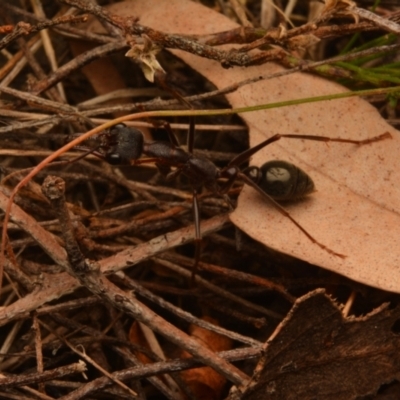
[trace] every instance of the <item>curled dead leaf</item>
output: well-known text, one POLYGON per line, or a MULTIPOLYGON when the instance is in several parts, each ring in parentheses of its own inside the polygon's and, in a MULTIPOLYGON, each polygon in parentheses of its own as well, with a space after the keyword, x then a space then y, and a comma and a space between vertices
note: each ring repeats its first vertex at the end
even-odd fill
POLYGON ((326 12, 331 12, 334 10, 339 10, 350 9, 354 7, 356 7, 356 3, 354 1, 350 0, 325 0, 325 8, 326 12))
POLYGON ((133 45, 131 49, 126 53, 126 56, 131 58, 137 62, 138 62, 147 80, 153 83, 155 74, 161 72, 164 76, 165 72, 155 56, 161 50, 143 33, 142 37, 144 41, 144 44, 137 44, 133 45))
POLYGON ((300 49, 305 49, 315 45, 321 40, 315 36, 315 35, 310 34, 306 34, 308 35, 300 35, 296 37, 292 38, 288 40, 288 47, 292 50, 300 49))
POLYGON ((282 321, 270 339, 264 344, 264 354, 257 365, 254 376, 240 397, 242 400, 295 399, 309 400, 313 399, 336 400, 349 400, 375 394, 381 385, 400 378, 400 338, 394 327, 400 316, 399 306, 390 310, 387 303, 363 317, 344 318, 339 307, 325 294, 324 290, 319 289, 298 299, 286 318, 282 321))
MULTIPOLYGON (((129 332, 129 341, 134 344, 143 348, 143 349, 147 349, 150 350, 147 342, 140 328, 139 322, 135 321, 134 321, 131 326, 129 332)), ((135 354, 139 361, 144 364, 152 363, 153 361, 150 357, 142 352, 138 351, 135 351, 135 354)))
POLYGON ((354 18, 355 23, 358 23, 360 17, 353 11, 356 7, 356 3, 351 0, 325 0, 325 5, 321 12, 320 18, 326 18, 333 15, 342 15, 349 16, 354 18))
MULTIPOLYGON (((182 378, 195 396, 197 398, 206 400, 219 399, 221 398, 221 392, 227 380, 210 367, 203 367, 189 370, 182 372, 182 378)), ((209 349, 217 352, 232 349, 232 341, 228 338, 195 325, 191 325, 190 330, 191 336, 200 342, 209 349)), ((203 317, 203 319, 216 325, 218 325, 217 321, 209 317, 203 317)), ((182 356, 191 357, 191 355, 185 352, 182 356)))

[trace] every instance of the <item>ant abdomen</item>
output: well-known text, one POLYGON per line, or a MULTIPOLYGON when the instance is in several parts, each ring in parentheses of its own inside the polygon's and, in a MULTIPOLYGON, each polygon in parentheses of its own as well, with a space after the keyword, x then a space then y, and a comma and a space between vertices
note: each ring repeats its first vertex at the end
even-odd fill
POLYGON ((263 191, 277 201, 287 201, 299 199, 309 194, 315 190, 315 185, 309 175, 295 165, 285 161, 277 160, 272 160, 262 165, 259 169, 257 180, 257 183, 263 191))

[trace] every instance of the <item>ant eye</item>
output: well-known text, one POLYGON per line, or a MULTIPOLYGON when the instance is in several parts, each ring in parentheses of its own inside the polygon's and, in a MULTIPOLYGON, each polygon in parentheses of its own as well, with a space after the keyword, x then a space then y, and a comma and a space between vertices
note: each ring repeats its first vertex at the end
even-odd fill
POLYGON ((106 154, 106 160, 109 164, 113 165, 117 165, 122 163, 122 160, 120 154, 116 153, 106 154))
POLYGON ((127 127, 124 123, 119 123, 115 125, 111 128, 114 129, 120 130, 123 129, 127 127))
POLYGON ((113 136, 117 136, 123 133, 123 132, 127 127, 125 124, 121 123, 115 125, 110 128, 109 129, 109 134, 113 136))

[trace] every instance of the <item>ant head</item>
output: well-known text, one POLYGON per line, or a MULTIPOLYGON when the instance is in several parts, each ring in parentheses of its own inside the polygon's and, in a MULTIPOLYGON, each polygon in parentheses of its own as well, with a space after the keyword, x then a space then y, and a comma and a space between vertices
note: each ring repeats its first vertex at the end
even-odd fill
POLYGON ((293 164, 283 161, 277 160, 273 160, 262 165, 260 169, 261 175, 261 179, 258 184, 262 190, 276 200, 280 201, 295 200, 303 197, 309 194, 315 190, 314 182, 312 180, 305 172, 293 164))
POLYGON ((123 164, 131 164, 130 160, 135 160, 139 158, 143 151, 143 144, 144 140, 142 132, 138 129, 129 127, 121 123, 112 127, 102 135, 102 142, 100 146, 104 151, 104 156, 107 162, 114 165, 123 164))

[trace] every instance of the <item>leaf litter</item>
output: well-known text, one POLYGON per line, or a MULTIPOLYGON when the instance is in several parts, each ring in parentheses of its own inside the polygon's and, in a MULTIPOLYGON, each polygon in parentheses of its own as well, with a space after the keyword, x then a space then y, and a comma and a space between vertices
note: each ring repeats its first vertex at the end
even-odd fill
POLYGON ((264 354, 256 367, 255 374, 242 395, 242 400, 293 399, 309 400, 313 399, 336 400, 351 400, 376 393, 382 383, 387 383, 400 378, 399 371, 400 359, 398 349, 400 345, 400 339, 396 326, 400 313, 399 307, 390 310, 387 304, 382 305, 365 316, 344 318, 340 308, 322 289, 318 289, 298 299, 285 319, 280 323, 272 337, 264 346, 264 354))
MULTIPOLYGON (((400 179, 400 143, 399 132, 389 125, 370 104, 360 98, 346 98, 265 110, 241 115, 250 130, 250 147, 277 133, 286 134, 307 134, 356 139, 366 139, 389 131, 394 139, 363 146, 333 143, 327 144, 303 140, 283 139, 257 153, 251 163, 259 166, 269 160, 282 159, 293 163, 310 174, 316 185, 317 192, 300 203, 284 205, 293 217, 320 242, 336 252, 346 255, 343 259, 329 254, 315 245, 286 218, 266 203, 251 188, 245 187, 240 195, 238 207, 231 215, 232 222, 250 236, 274 249, 343 275, 356 281, 388 291, 400 292, 400 189, 397 183, 400 179)), ((234 22, 206 7, 183 0, 160 1, 139 1, 118 3, 108 8, 112 13, 138 16, 142 24, 170 33, 205 35, 239 27, 234 22)), ((233 108, 347 92, 346 88, 327 80, 304 73, 295 73, 287 76, 262 81, 242 87, 226 96, 233 108)), ((272 63, 244 68, 223 69, 217 62, 180 51, 174 49, 173 53, 219 88, 225 87, 246 79, 261 75, 273 74, 284 69, 272 63)))
MULTIPOLYGON (((310 173, 317 186, 317 193, 301 202, 285 206, 296 220, 300 222, 318 241, 347 256, 344 260, 330 255, 314 245, 288 220, 267 204, 250 188, 244 186, 237 208, 231 216, 233 222, 251 236, 268 246, 371 286, 395 292, 400 292, 399 255, 398 251, 400 199, 398 157, 400 145, 397 131, 387 124, 370 104, 357 97, 267 110, 242 115, 250 130, 250 147, 277 133, 309 134, 356 139, 365 139, 389 131, 394 139, 363 146, 283 139, 253 156, 252 164, 261 166, 266 160, 281 159, 291 162, 310 173)), ((316 290, 297 300, 291 311, 264 346, 264 355, 260 360, 253 377, 239 397, 247 400, 266 399, 349 399, 375 394, 381 385, 399 378, 398 358, 399 338, 394 329, 399 313, 398 307, 390 311, 386 303, 363 317, 343 318, 340 308, 321 290, 316 290)), ((140 17, 141 23, 168 32, 190 34, 206 34, 234 28, 235 24, 220 15, 191 2, 173 0, 159 8, 171 18, 163 19, 154 3, 146 1, 137 1, 129 4, 130 12, 140 17)), ((345 92, 345 88, 321 78, 298 73, 281 78, 268 80, 242 87, 227 97, 233 107, 275 102, 345 92)), ((259 74, 274 73, 283 69, 273 64, 256 67, 223 70, 218 63, 175 50, 174 53, 220 88, 259 74)), ((114 7, 126 7, 123 2, 114 7)))
MULTIPOLYGON (((264 239, 257 238, 252 225, 246 228, 248 233, 270 246, 370 285, 399 292, 396 263, 398 213, 397 162, 395 155, 399 149, 397 132, 383 121, 374 109, 360 99, 350 99, 297 106, 253 113, 242 116, 250 128, 252 146, 275 133, 300 133, 357 138, 367 138, 390 130, 393 140, 362 147, 344 144, 331 144, 283 139, 254 157, 253 162, 259 165, 269 159, 282 158, 295 163, 312 175, 318 190, 313 197, 287 207, 295 218, 320 241, 337 251, 347 254, 342 266, 340 258, 329 256, 310 243, 292 224, 271 208, 250 189, 246 187, 242 193, 239 207, 232 217, 236 224, 243 226, 254 216, 264 239), (358 253, 366 253, 355 260, 351 259, 358 253), (353 241, 355 235, 361 240, 353 241), (389 269, 384 273, 384 265, 389 269)), ((254 376, 241 396, 250 400, 261 398, 288 399, 295 394, 297 398, 324 398, 347 399, 375 393, 381 384, 398 378, 398 336, 395 328, 399 317, 398 307, 392 310, 385 304, 362 318, 343 318, 339 307, 320 289, 297 300, 293 308, 264 347, 265 354, 261 359, 254 376)), ((201 34, 230 29, 237 26, 222 16, 194 3, 180 0, 161 1, 117 3, 114 7, 129 7, 121 13, 140 16, 140 22, 164 31, 201 34)), ((296 75, 246 86, 227 96, 233 107, 244 106, 296 98, 344 92, 345 89, 322 79, 303 74, 296 75)), ((220 88, 252 76, 280 71, 276 65, 224 70, 217 63, 178 52, 174 52, 220 88)), ((78 286, 66 278, 61 282, 72 290, 78 286)), ((48 281, 50 289, 56 284, 50 275, 48 281)), ((109 261, 110 272, 115 265, 114 259, 109 261)), ((7 313, 11 307, 6 307, 2 312, 7 313)), ((61 254, 61 265, 66 256, 61 254)), ((46 288, 41 286, 41 296, 46 288)))

